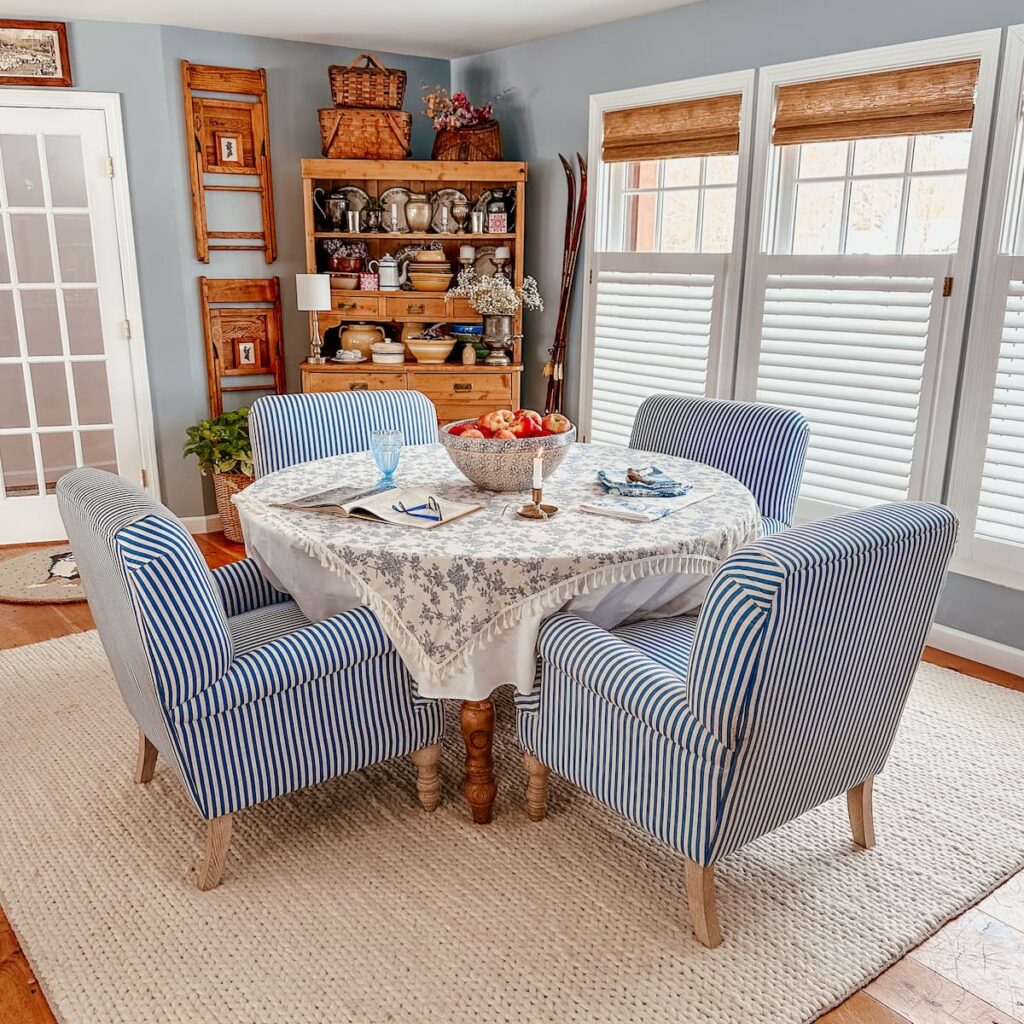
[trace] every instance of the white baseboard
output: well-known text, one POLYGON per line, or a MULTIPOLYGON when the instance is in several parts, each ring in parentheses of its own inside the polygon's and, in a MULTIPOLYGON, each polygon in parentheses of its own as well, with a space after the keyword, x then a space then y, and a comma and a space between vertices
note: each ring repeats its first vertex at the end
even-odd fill
POLYGON ((217 532, 222 529, 219 515, 215 515, 188 517, 183 517, 181 521, 188 531, 193 534, 200 534, 204 533, 217 532))
POLYGON ((927 641, 928 645, 949 653, 996 668, 1019 675, 1024 675, 1024 650, 1016 648, 939 624, 933 624, 929 633, 927 641))

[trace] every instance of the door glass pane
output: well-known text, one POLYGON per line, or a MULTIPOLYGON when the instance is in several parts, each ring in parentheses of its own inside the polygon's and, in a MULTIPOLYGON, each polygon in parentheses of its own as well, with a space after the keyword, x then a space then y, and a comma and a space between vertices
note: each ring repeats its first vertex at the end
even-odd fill
POLYGON ((88 214, 54 214, 54 221, 61 277, 64 282, 94 282, 96 278, 90 223, 88 214))
POLYGON ((35 135, 0 135, 0 158, 3 164, 4 177, 9 207, 40 207, 44 205, 41 171, 38 154, 37 141, 35 135))
POLYGON ((10 263, 8 257, 6 235, 4 231, 0 228, 0 283, 10 283, 10 263))
POLYGON ((0 429, 28 427, 30 423, 24 383, 23 368, 21 364, 9 364, 0 364, 0 395, 4 396, 0 404, 0 429))
POLYGON ((29 356, 45 356, 62 354, 62 349, 57 307, 56 291, 48 290, 22 290, 20 295, 27 347, 29 356))
POLYGON ((50 245, 45 214, 10 214, 10 221, 18 276, 20 283, 40 283, 53 281, 53 268, 50 245))
POLYGON ((101 431, 84 431, 80 434, 82 449, 83 465, 103 469, 114 473, 118 472, 113 431, 103 430, 101 431))
POLYGON ((99 307, 98 292, 92 289, 71 289, 63 291, 63 296, 70 351, 72 355, 91 355, 104 353, 102 330, 99 307))
POLYGON ((50 494, 54 493, 57 479, 76 468, 76 460, 73 435, 70 431, 58 433, 41 433, 39 437, 46 489, 46 493, 50 494))
MULTIPOLYGON (((12 291, 0 291, 0 357, 16 357, 20 355, 17 327, 14 308, 14 296, 12 291)), ((5 398, 7 392, 0 392, 5 398)))
POLYGON ((69 425, 71 421, 64 362, 55 363, 35 363, 31 365, 31 378, 38 426, 56 426, 69 425))
POLYGON ((81 139, 77 136, 46 135, 44 139, 44 143, 52 206, 61 207, 83 207, 88 205, 88 200, 85 177, 81 139))
POLYGON ((835 254, 839 252, 839 240, 841 225, 844 188, 841 182, 828 183, 802 183, 798 186, 792 250, 793 254, 835 254))
POLYGON ((911 184, 908 207, 904 251, 908 253, 937 254, 957 252, 966 180, 966 175, 946 175, 937 177, 927 176, 914 179, 911 184))
POLYGON ((105 361, 91 361, 72 363, 72 372, 78 418, 80 424, 111 424, 111 413, 105 361))
POLYGON ((900 180, 882 180, 854 181, 851 186, 851 190, 847 241, 845 251, 849 254, 896 253, 898 249, 898 240, 902 184, 900 180))
POLYGON ((904 174, 906 163, 908 140, 906 136, 858 140, 855 144, 853 175, 884 174, 904 174))
POLYGON ((663 218, 660 250, 666 252, 695 252, 697 244, 698 192, 692 191, 665 194, 663 201, 663 218))
POLYGON ((2 468, 4 492, 7 497, 19 497, 29 495, 39 495, 34 452, 30 435, 0 435, 0 464, 2 468))

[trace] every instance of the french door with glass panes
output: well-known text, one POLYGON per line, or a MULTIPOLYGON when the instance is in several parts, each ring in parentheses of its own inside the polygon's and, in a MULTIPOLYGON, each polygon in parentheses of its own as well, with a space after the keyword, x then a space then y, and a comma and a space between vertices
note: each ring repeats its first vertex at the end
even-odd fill
POLYGON ((143 458, 132 362, 127 316, 110 153, 110 114, 103 109, 69 109, 40 100, 38 106, 10 105, 0 94, 0 394, 0 545, 65 537, 54 495, 57 479, 77 466, 94 466, 142 481, 143 458))

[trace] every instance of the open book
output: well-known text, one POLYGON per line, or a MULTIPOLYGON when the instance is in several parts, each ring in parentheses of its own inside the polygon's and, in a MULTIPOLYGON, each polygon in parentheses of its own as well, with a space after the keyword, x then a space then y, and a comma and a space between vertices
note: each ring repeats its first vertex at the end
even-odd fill
POLYGON ((355 493, 345 488, 337 488, 321 491, 286 502, 275 503, 279 507, 327 513, 423 529, 444 525, 479 510, 482 506, 451 501, 435 494, 427 488, 393 488, 377 488, 355 493))

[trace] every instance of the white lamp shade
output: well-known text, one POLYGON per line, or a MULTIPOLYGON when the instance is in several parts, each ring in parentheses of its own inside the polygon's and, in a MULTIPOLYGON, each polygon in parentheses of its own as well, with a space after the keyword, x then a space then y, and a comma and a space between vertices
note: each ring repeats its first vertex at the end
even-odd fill
POLYGON ((330 278, 327 274, 296 274, 296 283, 297 308, 302 311, 322 311, 331 309, 330 278))

